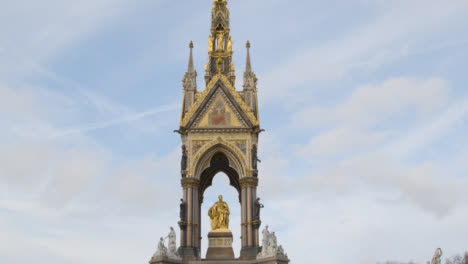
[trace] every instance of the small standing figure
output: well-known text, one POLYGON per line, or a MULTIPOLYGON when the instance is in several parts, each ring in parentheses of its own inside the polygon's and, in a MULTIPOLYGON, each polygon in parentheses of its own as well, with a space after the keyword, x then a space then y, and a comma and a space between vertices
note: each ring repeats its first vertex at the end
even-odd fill
POLYGON ((217 38, 217 50, 219 51, 223 50, 224 46, 224 37, 223 33, 218 33, 217 38))
POLYGON ((186 220, 186 204, 184 200, 182 199, 180 199, 181 203, 180 204, 180 220, 181 222, 185 222, 186 220))
POLYGON ((187 155, 187 151, 185 145, 182 145, 182 150, 181 167, 182 177, 184 177, 186 176, 187 164, 187 160, 188 156, 187 155))
POLYGON ((278 251, 277 251, 279 255, 282 255, 283 257, 284 253, 284 250, 281 244, 278 248, 278 251))
POLYGON ((170 227, 170 231, 167 237, 168 239, 168 255, 171 256, 176 256, 177 249, 176 244, 176 234, 174 229, 172 228, 174 227, 170 227))
POLYGON ((441 249, 442 248, 437 248, 431 261, 431 264, 441 264, 441 257, 443 253, 441 249))
POLYGON ((214 38, 213 36, 209 36, 208 47, 208 51, 210 52, 214 51, 214 45, 213 47, 214 42, 214 38))
POLYGON ((231 36, 229 36, 227 43, 227 49, 228 53, 230 51, 232 51, 232 43, 231 36))
POLYGON ((276 255, 277 251, 277 239, 275 233, 276 232, 271 232, 269 236, 268 245, 269 243, 268 251, 268 255, 273 256, 271 255, 276 255))
POLYGON ((254 213, 254 220, 260 220, 260 212, 261 208, 264 208, 264 205, 260 203, 260 198, 257 198, 255 202, 254 213))
POLYGON ((260 256, 264 257, 265 256, 268 254, 269 240, 270 233, 268 229, 268 225, 267 224, 262 232, 263 237, 262 240, 262 249, 258 256, 260 256))
POLYGON ((251 151, 252 153, 251 152, 252 160, 252 169, 257 170, 257 162, 262 162, 258 159, 257 152, 257 146, 255 145, 254 144, 251 151))
POLYGON ((153 256, 153 258, 157 258, 166 257, 167 255, 167 249, 164 244, 164 239, 165 238, 161 237, 159 242, 158 245, 156 253, 153 256))

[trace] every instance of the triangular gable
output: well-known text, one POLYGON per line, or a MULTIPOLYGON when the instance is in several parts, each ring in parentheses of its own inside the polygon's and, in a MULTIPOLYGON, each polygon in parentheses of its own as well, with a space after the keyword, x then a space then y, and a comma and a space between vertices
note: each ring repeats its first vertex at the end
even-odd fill
POLYGON ((197 118, 198 122, 194 123, 193 127, 200 128, 221 128, 232 127, 236 128, 243 127, 247 127, 246 123, 242 119, 238 112, 231 103, 222 89, 217 89, 217 91, 213 94, 212 99, 206 105, 204 111, 200 114, 203 114, 200 119, 197 118))
POLYGON ((204 91, 197 95, 197 100, 181 121, 180 126, 183 127, 203 128, 232 127, 245 127, 258 126, 258 122, 251 110, 246 105, 238 93, 224 75, 218 74, 211 80, 204 91), (226 114, 222 118, 222 110, 226 114))

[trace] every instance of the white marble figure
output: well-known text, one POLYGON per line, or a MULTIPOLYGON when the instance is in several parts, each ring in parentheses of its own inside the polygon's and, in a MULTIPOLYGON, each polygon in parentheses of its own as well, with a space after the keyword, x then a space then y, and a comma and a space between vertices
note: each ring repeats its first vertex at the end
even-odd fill
POLYGON ((153 255, 153 259, 156 258, 168 257, 167 256, 167 249, 164 243, 164 239, 165 238, 161 237, 159 242, 158 245, 156 253, 153 255))
POLYGON ((281 244, 278 248, 278 252, 277 250, 278 254, 284 255, 284 250, 281 244))
POLYGON ((273 256, 276 254, 277 250, 277 239, 275 233, 276 232, 271 232, 270 236, 269 237, 268 248, 268 252, 267 250, 268 255, 273 256))
POLYGON ((263 257, 267 255, 268 245, 268 244, 270 233, 268 229, 268 225, 267 224, 262 232, 263 237, 262 240, 262 250, 258 255, 259 257, 263 257))
POLYGON ((441 264, 441 257, 443 253, 441 249, 442 248, 437 248, 431 261, 431 264, 441 264))
POLYGON ((170 227, 170 231, 167 237, 168 239, 168 256, 172 257, 176 257, 177 255, 176 238, 176 234, 174 229, 172 228, 174 227, 170 227))
POLYGON ((262 230, 263 237, 262 242, 263 242, 262 246, 262 250, 257 256, 258 259, 262 258, 271 257, 276 257, 287 258, 287 254, 284 253, 284 250, 282 246, 278 246, 277 242, 277 238, 275 232, 271 232, 271 234, 268 230, 268 226, 267 225, 263 231, 262 230))

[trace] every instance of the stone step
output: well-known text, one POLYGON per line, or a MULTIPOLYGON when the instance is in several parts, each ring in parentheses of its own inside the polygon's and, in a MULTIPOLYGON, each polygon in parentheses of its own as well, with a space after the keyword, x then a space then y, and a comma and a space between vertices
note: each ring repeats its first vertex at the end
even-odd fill
POLYGON ((255 263, 255 261, 237 260, 203 260, 199 261, 193 261, 187 262, 190 264, 250 264, 255 263))

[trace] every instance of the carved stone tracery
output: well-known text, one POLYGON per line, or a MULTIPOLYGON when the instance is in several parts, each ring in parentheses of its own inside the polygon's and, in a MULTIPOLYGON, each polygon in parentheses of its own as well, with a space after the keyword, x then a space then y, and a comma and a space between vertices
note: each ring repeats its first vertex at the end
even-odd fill
POLYGON ((254 177, 245 177, 241 179, 240 178, 240 183, 242 188, 256 188, 258 185, 258 178, 254 177))
POLYGON ((183 188, 193 188, 198 189, 200 185, 200 183, 199 179, 194 178, 190 177, 186 177, 181 180, 181 184, 183 188))

